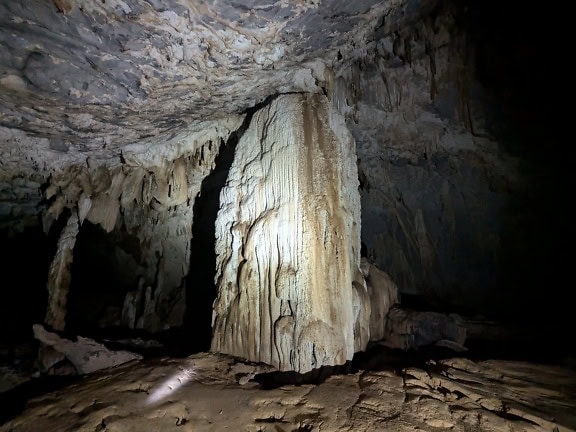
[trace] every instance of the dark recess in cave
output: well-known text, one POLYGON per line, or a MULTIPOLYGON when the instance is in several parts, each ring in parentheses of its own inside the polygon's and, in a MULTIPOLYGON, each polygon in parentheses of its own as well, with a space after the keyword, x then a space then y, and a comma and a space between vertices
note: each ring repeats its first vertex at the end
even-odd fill
POLYGON ((131 274, 119 255, 122 247, 126 248, 130 243, 130 236, 122 229, 108 233, 99 226, 93 224, 88 221, 84 221, 78 235, 74 251, 74 259, 71 269, 72 276, 67 307, 67 322, 66 331, 71 334, 89 335, 93 337, 103 334, 110 333, 110 328, 116 327, 115 323, 120 321, 123 302, 127 291, 134 288, 137 283, 137 275, 131 274))
MULTIPOLYGON (((570 327, 571 293, 566 281, 571 280, 572 253, 568 252, 576 239, 574 224, 571 220, 570 199, 576 166, 568 140, 560 138, 561 122, 556 100, 565 91, 558 67, 553 65, 550 55, 556 42, 562 39, 562 27, 549 8, 531 8, 516 2, 439 0, 429 16, 431 21, 447 12, 454 14, 459 30, 465 33, 469 64, 482 91, 476 102, 482 106, 489 134, 498 140, 501 150, 520 160, 520 171, 525 180, 522 187, 510 194, 511 198, 501 217, 501 247, 498 251, 498 280, 494 304, 480 305, 473 302, 459 309, 460 299, 404 296, 402 301, 418 309, 459 312, 472 315, 479 314, 524 328, 527 340, 541 347, 545 338, 548 349, 574 350, 565 344, 565 328, 570 327)), ((465 297, 465 285, 462 292, 465 297)))
POLYGON ((201 189, 194 203, 190 263, 190 268, 186 282, 186 310, 184 330, 187 335, 183 340, 188 342, 187 350, 193 352, 206 351, 210 349, 211 332, 212 304, 216 295, 216 289, 214 281, 216 257, 214 248, 215 242, 215 223, 219 206, 220 192, 225 183, 234 158, 234 153, 239 136, 243 132, 236 132, 226 143, 222 141, 218 155, 215 162, 215 168, 202 182, 201 189))
POLYGON ((0 344, 18 344, 30 340, 32 336, 32 324, 44 321, 48 296, 46 288, 47 277, 50 265, 56 249, 57 239, 67 218, 63 217, 54 223, 47 236, 42 230, 41 224, 26 229, 22 232, 13 234, 6 230, 0 231, 0 257, 2 280, 2 300, 0 304, 0 344))
POLYGON ((543 327, 554 343, 563 343, 563 329, 568 323, 570 294, 564 281, 569 280, 571 256, 567 251, 575 238, 574 224, 570 220, 568 199, 574 180, 574 161, 565 153, 564 140, 558 139, 558 119, 554 100, 561 91, 555 69, 543 56, 549 51, 551 42, 557 40, 559 27, 547 8, 529 8, 512 3, 504 5, 494 0, 479 2, 469 2, 462 21, 467 31, 469 42, 475 47, 476 71, 478 79, 488 92, 487 118, 491 119, 491 131, 502 143, 505 149, 522 160, 521 170, 528 180, 520 193, 513 197, 503 230, 502 277, 501 285, 509 292, 504 309, 508 320, 523 322, 528 333, 543 327), (535 32, 535 22, 540 28, 535 32))
POLYGON ((239 129, 231 134, 227 142, 221 142, 219 152, 215 162, 215 168, 202 182, 201 189, 194 203, 191 247, 190 268, 186 282, 186 297, 187 301, 184 327, 174 332, 179 341, 173 345, 180 346, 183 355, 195 352, 206 351, 210 349, 212 330, 212 306, 217 294, 214 278, 216 273, 215 232, 215 224, 220 205, 220 193, 226 182, 230 168, 233 162, 237 143, 249 126, 254 113, 272 101, 277 96, 271 96, 247 111, 245 119, 239 129))

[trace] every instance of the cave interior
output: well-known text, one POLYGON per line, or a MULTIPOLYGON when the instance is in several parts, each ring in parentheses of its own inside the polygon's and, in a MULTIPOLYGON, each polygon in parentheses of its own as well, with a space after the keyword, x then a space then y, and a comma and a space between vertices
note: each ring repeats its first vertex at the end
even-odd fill
POLYGON ((57 430, 223 430, 231 424, 246 431, 363 430, 531 430, 576 431, 576 350, 572 335, 571 268, 574 233, 569 200, 575 168, 559 132, 555 87, 562 85, 549 58, 559 28, 535 31, 534 23, 555 22, 543 11, 494 1, 418 0, 195 1, 179 0, 8 0, 0 2, 0 389, 0 431, 57 430), (129 415, 118 398, 107 404, 104 383, 108 376, 147 387, 129 415), (181 389, 161 398, 152 389, 171 369, 178 369, 180 384, 193 380, 205 402, 181 389), (330 405, 331 385, 362 396, 348 405, 330 405), (251 408, 233 408, 233 384, 245 390, 251 408), (429 397, 409 393, 409 378, 445 398, 429 397), (291 405, 275 393, 287 388, 301 402, 291 405), (103 406, 76 412, 73 408, 92 398, 103 406), (533 400, 513 387, 529 381, 533 400), (362 418, 362 399, 378 400, 362 418), (475 406, 454 408, 454 400, 473 399, 475 406), (406 397, 391 408, 394 391, 406 397), (197 374, 211 377, 212 385, 194 378, 197 374), (161 403, 166 416, 151 414, 161 403), (365 388, 380 385, 378 397, 365 388), (393 386, 400 376, 405 390, 393 386))

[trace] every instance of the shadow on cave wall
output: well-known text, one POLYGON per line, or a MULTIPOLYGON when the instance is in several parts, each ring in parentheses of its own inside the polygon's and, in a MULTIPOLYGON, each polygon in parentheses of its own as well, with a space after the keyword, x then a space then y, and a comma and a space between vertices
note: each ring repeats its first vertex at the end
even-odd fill
POLYGON ((217 294, 214 278, 216 273, 215 226, 217 215, 220 208, 220 193, 225 184, 234 159, 236 147, 240 139, 248 128, 253 116, 256 112, 272 102, 279 95, 272 95, 246 111, 245 119, 239 129, 232 133, 227 142, 221 142, 220 150, 215 162, 215 169, 203 180, 200 192, 194 203, 191 247, 190 268, 186 281, 186 298, 187 302, 185 320, 183 328, 175 332, 179 339, 183 354, 209 350, 212 336, 212 306, 217 294))
POLYGON ((215 225, 218 212, 220 208, 220 193, 225 184, 234 159, 237 143, 248 127, 254 113, 263 106, 270 102, 271 98, 267 98, 264 102, 249 110, 243 123, 238 130, 231 134, 227 142, 221 142, 220 148, 213 171, 203 180, 200 192, 194 201, 190 264, 190 268, 186 281, 186 300, 187 300, 183 340, 187 341, 186 352, 209 351, 212 333, 212 307, 217 293, 214 279, 216 274, 215 225))

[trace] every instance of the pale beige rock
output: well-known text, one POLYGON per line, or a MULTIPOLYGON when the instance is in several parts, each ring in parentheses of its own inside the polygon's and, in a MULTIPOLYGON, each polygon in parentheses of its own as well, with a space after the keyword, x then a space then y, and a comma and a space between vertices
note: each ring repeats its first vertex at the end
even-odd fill
POLYGON ((166 359, 148 363, 129 364, 86 378, 70 387, 33 399, 26 410, 0 427, 1 432, 35 432, 39 431, 90 432, 97 430, 124 431, 251 431, 272 432, 305 430, 319 432, 345 431, 364 432, 386 431, 403 432, 425 431, 482 432, 570 432, 576 430, 576 399, 573 391, 576 374, 573 369, 516 362, 491 361, 475 363, 466 360, 446 361, 443 374, 413 368, 395 373, 393 369, 335 376, 318 385, 287 385, 267 390, 260 389, 256 383, 242 378, 260 372, 256 366, 238 364, 237 360, 220 355, 200 353, 185 359, 166 359), (500 402, 501 412, 477 402, 480 393, 500 402))
POLYGON ((121 160, 100 160, 90 156, 82 163, 61 170, 51 177, 46 193, 52 204, 44 214, 46 230, 67 209, 77 213, 80 224, 86 220, 101 227, 108 232, 119 229, 138 240, 137 267, 138 272, 132 276, 143 284, 141 296, 145 301, 142 308, 133 308, 129 311, 131 300, 127 298, 124 325, 155 332, 182 325, 186 304, 185 279, 190 269, 190 242, 192 238, 193 207, 204 179, 213 169, 222 141, 227 140, 231 133, 241 125, 244 117, 239 115, 218 120, 201 122, 197 128, 192 126, 169 137, 161 145, 156 145, 154 140, 142 141, 124 147, 121 160))
POLYGON ((370 320, 370 341, 377 341, 382 339, 386 336, 387 318, 388 314, 393 305, 399 303, 399 292, 398 288, 387 273, 383 272, 363 257, 361 264, 362 271, 366 281, 371 309, 370 320))
POLYGON ((355 346, 354 328, 368 328, 368 314, 358 311, 367 304, 365 286, 352 284, 359 269, 360 207, 354 141, 344 125, 343 118, 332 111, 326 97, 310 95, 287 95, 279 97, 255 114, 248 129, 239 141, 227 182, 221 194, 221 208, 216 221, 217 282, 218 296, 214 305, 212 350, 266 363, 282 370, 305 372, 320 366, 342 364, 351 359, 355 350, 363 349, 368 340, 365 336, 362 346, 355 346), (355 318, 366 321, 356 326, 355 318))
POLYGON ((138 354, 125 351, 115 351, 111 350, 91 339, 78 336, 76 342, 62 338, 56 334, 46 331, 42 326, 35 324, 33 328, 35 338, 45 345, 51 347, 55 350, 65 355, 68 360, 72 363, 79 374, 85 374, 94 372, 103 369, 114 367, 133 360, 139 360, 143 358, 138 354))
POLYGON ((79 230, 78 214, 74 211, 69 217, 66 225, 61 232, 58 242, 56 253, 49 270, 47 286, 48 292, 48 305, 45 318, 45 322, 55 330, 64 330, 65 326, 66 308, 67 299, 71 281, 71 266, 73 259, 73 251, 79 230))

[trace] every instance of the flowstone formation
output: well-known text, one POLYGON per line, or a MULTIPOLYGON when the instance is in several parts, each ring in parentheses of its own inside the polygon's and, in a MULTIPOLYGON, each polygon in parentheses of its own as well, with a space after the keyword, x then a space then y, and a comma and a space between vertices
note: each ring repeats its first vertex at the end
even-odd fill
POLYGON ((279 369, 306 372, 324 365, 343 364, 368 343, 370 310, 367 290, 360 270, 360 206, 354 141, 345 126, 343 118, 333 110, 325 96, 295 94, 278 97, 254 115, 248 129, 239 141, 227 183, 221 194, 221 209, 216 220, 217 284, 219 292, 214 307, 212 350, 272 365, 279 369))
POLYGON ((125 275, 130 283, 124 304, 114 305, 123 312, 122 322, 123 326, 156 332, 182 324, 186 305, 185 287, 190 261, 190 244, 194 202, 200 190, 202 181, 212 170, 221 144, 242 122, 242 115, 217 122, 204 122, 202 129, 186 131, 166 139, 161 148, 145 142, 126 147, 119 162, 90 160, 85 165, 76 165, 53 176, 46 192, 49 205, 44 216, 46 229, 67 212, 71 212, 70 221, 61 234, 57 252, 51 267, 48 283, 50 302, 46 323, 58 330, 64 330, 66 313, 65 308, 70 280, 75 281, 70 269, 73 258, 74 241, 84 223, 90 222, 101 227, 117 239, 133 238, 130 245, 119 241, 112 261, 119 275, 125 275))

